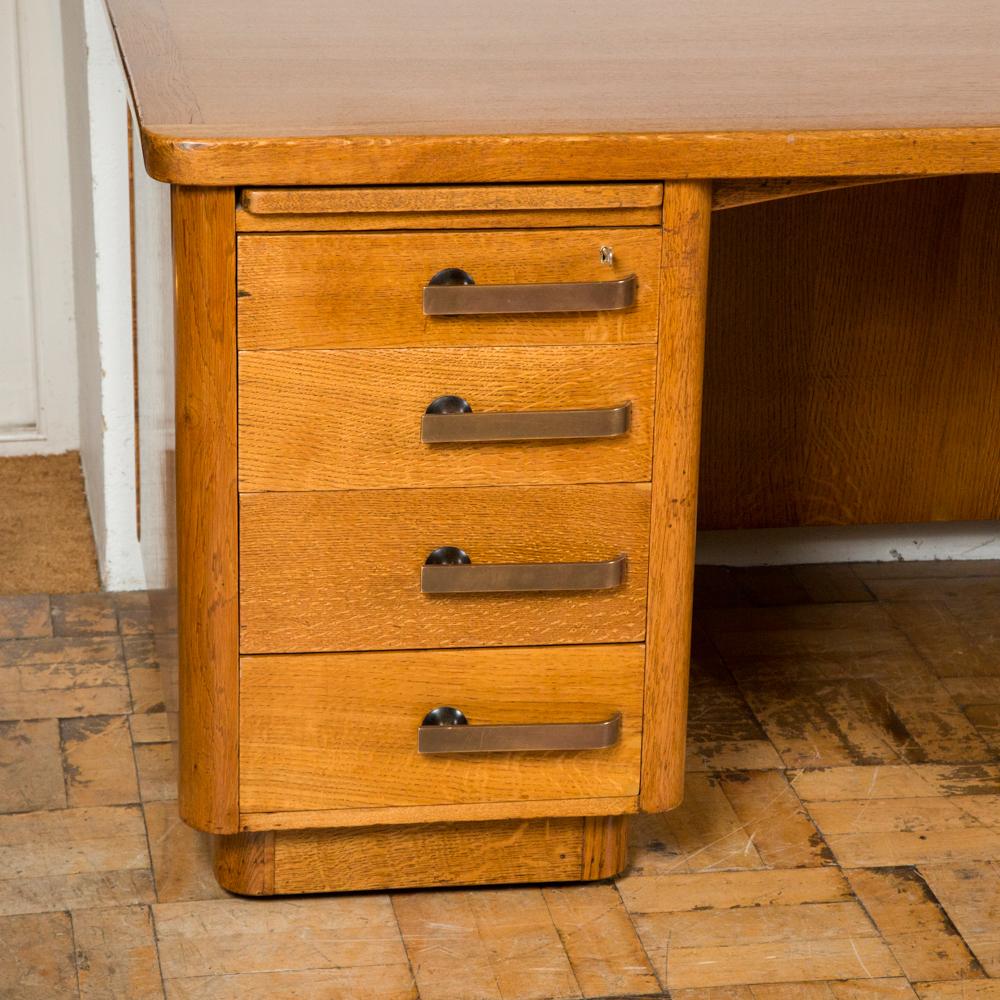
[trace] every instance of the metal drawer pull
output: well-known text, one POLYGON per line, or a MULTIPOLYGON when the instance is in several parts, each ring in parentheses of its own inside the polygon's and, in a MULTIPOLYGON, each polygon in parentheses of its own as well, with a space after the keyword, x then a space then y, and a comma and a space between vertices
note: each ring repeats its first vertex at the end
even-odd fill
POLYGON ((615 311, 630 308, 635 302, 638 281, 635 273, 613 281, 496 285, 476 285, 470 274, 458 268, 447 268, 434 275, 423 289, 423 314, 430 316, 615 311))
POLYGON ((629 429, 631 404, 627 403, 611 408, 595 409, 474 413, 465 398, 454 396, 440 396, 430 404, 421 420, 421 443, 440 443, 603 438, 625 435, 629 429))
POLYGON ((464 714, 458 709, 442 705, 428 713, 418 730, 418 753, 423 754, 481 753, 600 749, 610 747, 619 741, 622 715, 617 713, 605 721, 581 723, 491 725, 470 725, 464 714))
POLYGON ((622 585, 626 573, 627 555, 621 554, 608 561, 600 562, 501 564, 474 565, 465 550, 451 546, 443 546, 430 553, 421 571, 421 591, 426 594, 440 594, 608 590, 622 585))

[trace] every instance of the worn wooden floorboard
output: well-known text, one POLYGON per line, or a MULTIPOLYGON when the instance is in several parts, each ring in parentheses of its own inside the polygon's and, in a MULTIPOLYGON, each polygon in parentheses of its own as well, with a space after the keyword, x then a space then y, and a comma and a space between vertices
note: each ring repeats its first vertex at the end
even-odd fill
POLYGON ((978 562, 700 570, 692 671, 686 803, 672 813, 635 818, 630 869, 614 883, 253 900, 231 898, 213 880, 208 842, 176 817, 173 747, 160 661, 170 638, 155 633, 146 594, 31 595, 0 599, 0 997, 258 998, 327 997, 444 1000, 668 996, 678 1000, 1000 1000, 1000 564, 978 562))

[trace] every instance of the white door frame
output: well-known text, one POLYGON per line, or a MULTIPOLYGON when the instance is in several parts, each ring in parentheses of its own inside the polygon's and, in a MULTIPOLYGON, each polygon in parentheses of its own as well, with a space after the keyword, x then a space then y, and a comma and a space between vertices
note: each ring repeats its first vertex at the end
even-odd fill
POLYGON ((69 162, 67 135, 61 20, 58 0, 0 0, 1 30, 13 30, 20 89, 20 121, 12 124, 20 141, 29 250, 30 313, 34 346, 33 370, 35 406, 34 419, 15 428, 0 428, 0 456, 62 452, 79 448, 78 378, 74 307, 69 162))

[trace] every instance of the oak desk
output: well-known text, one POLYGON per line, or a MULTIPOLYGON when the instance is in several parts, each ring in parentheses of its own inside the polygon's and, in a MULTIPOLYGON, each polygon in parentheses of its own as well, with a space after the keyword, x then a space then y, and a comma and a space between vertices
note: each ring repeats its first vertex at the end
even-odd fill
POLYGON ((189 824, 218 836, 217 876, 229 889, 252 893, 606 877, 625 866, 627 815, 672 808, 681 797, 699 452, 705 392, 702 524, 733 527, 995 517, 997 512, 997 216, 1000 161, 1000 11, 978 2, 871 3, 833 12, 827 2, 618 4, 458 3, 109 0, 148 173, 172 185, 176 345, 176 492, 180 668, 180 809, 189 824))

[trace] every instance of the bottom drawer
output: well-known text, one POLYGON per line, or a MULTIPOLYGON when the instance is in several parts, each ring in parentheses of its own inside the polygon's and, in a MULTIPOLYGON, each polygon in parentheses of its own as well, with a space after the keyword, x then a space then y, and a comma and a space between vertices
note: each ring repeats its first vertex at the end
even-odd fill
POLYGON ((241 658, 240 705, 240 813, 269 813, 393 806, 424 806, 628 796, 638 794, 642 719, 644 645, 627 645, 255 656, 241 658), (444 707, 460 709, 468 723, 454 734, 460 745, 440 745, 449 736, 436 727, 421 727, 429 711, 444 707), (496 750, 492 747, 554 745, 562 749, 496 750), (468 752, 469 741, 477 741, 485 750, 468 752), (593 749, 568 749, 585 743, 593 749))

